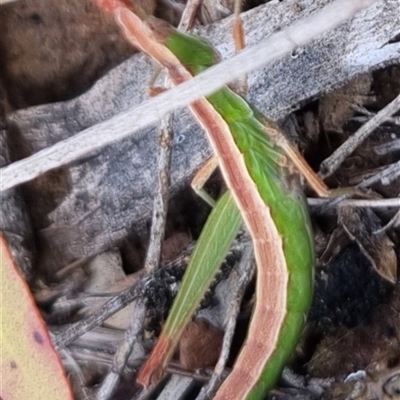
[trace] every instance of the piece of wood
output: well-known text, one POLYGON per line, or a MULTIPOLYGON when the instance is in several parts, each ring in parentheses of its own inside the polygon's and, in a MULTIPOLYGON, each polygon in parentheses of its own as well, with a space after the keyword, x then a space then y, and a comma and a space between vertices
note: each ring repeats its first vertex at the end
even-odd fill
MULTIPOLYGON (((49 218, 52 226, 40 232, 44 246, 57 250, 52 255, 51 263, 56 266, 82 256, 87 256, 106 249, 126 236, 128 232, 141 232, 150 214, 150 206, 153 191, 156 156, 155 132, 150 128, 144 128, 130 137, 101 150, 93 151, 89 157, 71 167, 71 192, 49 218)), ((296 58, 288 57, 263 70, 249 76, 249 101, 270 117, 277 119, 298 108, 305 101, 346 82, 357 74, 400 61, 399 43, 387 44, 400 25, 399 0, 374 5, 346 24, 307 46, 300 48, 296 58)), ((152 68, 148 60, 139 54, 113 70, 87 93, 72 101, 37 107, 15 113, 10 118, 36 152, 89 127, 99 140, 112 130, 113 136, 133 130, 126 113, 102 124, 98 124, 122 111, 133 108, 144 99, 144 86, 150 76, 152 68)), ((171 183, 173 192, 182 187, 211 152, 203 135, 186 110, 176 116, 171 183)), ((302 18, 331 1, 325 0, 315 1, 305 0, 299 3, 301 11, 293 11, 291 2, 272 2, 243 15, 247 42, 250 47, 272 32, 302 18)), ((200 29, 195 33, 208 37, 225 58, 234 52, 230 34, 232 20, 224 20, 217 24, 200 29)), ((148 113, 157 112, 149 108, 148 113)))
MULTIPOLYGON (((10 189, 0 193, 0 230, 9 248, 17 267, 20 271, 27 282, 32 278, 35 252, 31 222, 26 204, 23 197, 18 189, 10 189)), ((0 80, 0 167, 10 164, 14 156, 13 151, 13 138, 9 131, 9 127, 6 121, 6 110, 7 106, 4 101, 4 87, 0 80)))

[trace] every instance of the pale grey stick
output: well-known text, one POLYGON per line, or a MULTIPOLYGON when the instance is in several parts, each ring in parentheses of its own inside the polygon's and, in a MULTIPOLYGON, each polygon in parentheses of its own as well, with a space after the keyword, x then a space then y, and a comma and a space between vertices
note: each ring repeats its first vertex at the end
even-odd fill
POLYGON ((94 127, 85 130, 76 135, 49 148, 43 150, 25 159, 0 169, 1 179, 1 190, 5 190, 32 179, 50 170, 72 162, 102 147, 132 134, 139 129, 154 123, 167 113, 177 108, 186 106, 198 98, 210 94, 222 86, 249 73, 253 70, 259 68, 279 59, 316 38, 340 25, 360 11, 370 6, 379 0, 338 0, 325 7, 320 11, 281 31, 274 34, 257 45, 246 49, 232 58, 214 66, 193 79, 150 100, 143 103, 134 110, 127 110, 120 115, 94 127), (119 131, 112 129, 118 117, 119 131))
POLYGON ((141 280, 130 288, 118 295, 113 297, 108 301, 98 310, 87 318, 70 326, 61 333, 54 337, 53 344, 56 350, 60 350, 96 326, 98 326, 104 321, 129 304, 137 298, 142 298, 145 293, 145 288, 146 283, 145 280, 141 280))
POLYGON ((322 178, 326 178, 335 172, 346 158, 350 154, 381 124, 384 122, 396 112, 400 109, 400 93, 395 99, 380 111, 366 123, 328 158, 321 163, 320 170, 320 175, 322 178))
POLYGON ((145 266, 146 271, 150 272, 159 265, 161 255, 162 243, 164 238, 168 204, 169 192, 169 174, 171 159, 171 150, 173 138, 173 115, 170 114, 163 118, 160 124, 158 135, 158 148, 159 148, 156 186, 153 204, 152 221, 150 236, 150 241, 147 252, 145 266))
MULTIPOLYGON (((165 229, 169 192, 169 172, 171 156, 171 146, 173 135, 172 121, 173 117, 171 114, 163 118, 160 124, 158 139, 159 143, 158 165, 157 172, 158 176, 153 205, 153 210, 150 241, 146 256, 145 269, 148 273, 154 271, 159 264, 165 229)), ((137 298, 134 305, 135 312, 132 314, 130 323, 123 340, 119 346, 113 358, 113 363, 111 368, 104 379, 96 395, 96 400, 107 400, 111 398, 119 383, 123 372, 134 345, 142 333, 145 319, 146 308, 142 298, 137 298)))
MULTIPOLYGON (((345 199, 340 202, 341 205, 356 207, 384 208, 395 208, 400 207, 400 198, 391 198, 389 199, 345 199)), ((318 207, 332 201, 332 199, 326 198, 327 199, 319 198, 307 198, 308 205, 312 207, 316 206, 318 207)))
MULTIPOLYGON (((376 115, 376 113, 370 111, 365 108, 365 107, 357 105, 353 105, 353 109, 367 117, 354 117, 351 119, 355 120, 365 122, 369 120, 371 116, 372 117, 376 115)), ((400 125, 400 117, 396 116, 392 116, 394 117, 388 117, 386 121, 397 125, 400 125)))
MULTIPOLYGON (((356 116, 351 118, 351 120, 356 121, 363 123, 367 122, 370 118, 371 117, 375 115, 375 113, 367 111, 362 107, 356 106, 358 107, 352 107, 356 110, 363 113, 365 115, 363 116, 356 116)), ((400 117, 394 116, 393 117, 387 118, 387 120, 385 121, 398 125, 400 125, 400 117)))
POLYGON ((105 378, 96 396, 96 400, 107 400, 111 398, 120 380, 124 368, 132 351, 134 345, 141 336, 145 320, 146 310, 143 298, 135 300, 134 310, 132 316, 132 321, 129 328, 125 334, 123 343, 119 347, 113 359, 113 366, 105 378))
POLYGON ((370 187, 371 185, 380 181, 383 185, 387 186, 388 185, 400 176, 400 161, 396 162, 387 166, 381 171, 360 183, 357 187, 364 188, 370 187))
MULTIPOLYGON (((393 141, 386 143, 374 147, 374 152, 379 155, 385 155, 400 150, 400 139, 394 139, 393 141)), ((392 118, 388 120, 388 121, 392 122, 392 118)), ((400 117, 399 119, 399 126, 400 124, 400 117)))
POLYGON ((391 228, 391 227, 395 227, 400 225, 400 207, 399 209, 396 213, 386 225, 379 229, 373 232, 373 234, 378 235, 379 235, 385 232, 391 228))
POLYGON ((68 373, 70 379, 76 381, 79 385, 77 383, 74 387, 75 395, 76 400, 92 400, 93 396, 90 390, 86 386, 86 380, 80 366, 73 356, 70 354, 69 350, 63 349, 60 353, 61 358, 67 362, 69 366, 72 371, 68 373), (70 376, 71 372, 74 376, 72 377, 70 376))
MULTIPOLYGON (((167 214, 170 181, 169 177, 169 173, 171 161, 171 150, 174 137, 173 126, 173 112, 165 116, 161 121, 158 133, 158 146, 159 152, 158 156, 157 177, 157 183, 153 203, 152 221, 149 246, 147 252, 145 266, 146 271, 150 272, 159 265, 162 247, 162 243, 165 233, 165 229, 167 214)), ((189 28, 194 20, 197 8, 200 0, 189 0, 183 13, 181 21, 179 25, 179 29, 185 31, 189 28)), ((166 88, 170 86, 170 81, 166 76, 164 83, 166 88)))

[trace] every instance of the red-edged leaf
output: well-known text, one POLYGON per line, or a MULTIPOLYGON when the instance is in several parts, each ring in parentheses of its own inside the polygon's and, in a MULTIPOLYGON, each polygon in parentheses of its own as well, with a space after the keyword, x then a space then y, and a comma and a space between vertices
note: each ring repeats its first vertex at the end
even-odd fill
POLYGON ((28 286, 20 274, 6 243, 2 235, 0 234, 1 299, 0 312, 0 368, 2 380, 0 387, 0 399, 5 400, 73 400, 72 392, 60 361, 51 343, 49 335, 44 322, 36 306, 28 286))

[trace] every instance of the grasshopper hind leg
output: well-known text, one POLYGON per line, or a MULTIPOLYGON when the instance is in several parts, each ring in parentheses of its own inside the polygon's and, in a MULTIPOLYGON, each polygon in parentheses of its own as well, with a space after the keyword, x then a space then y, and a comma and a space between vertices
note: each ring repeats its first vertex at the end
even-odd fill
POLYGON ((211 175, 218 166, 218 160, 216 156, 211 156, 209 160, 205 162, 200 169, 196 174, 191 183, 191 186, 196 193, 201 198, 212 207, 214 207, 216 202, 204 189, 203 187, 205 183, 210 177, 211 175))

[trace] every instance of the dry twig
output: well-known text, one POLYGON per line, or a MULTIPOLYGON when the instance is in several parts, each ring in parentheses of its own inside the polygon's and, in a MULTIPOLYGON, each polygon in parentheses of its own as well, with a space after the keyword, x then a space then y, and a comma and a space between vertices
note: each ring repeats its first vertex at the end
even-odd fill
POLYGON ((379 126, 400 109, 400 93, 394 100, 381 110, 365 124, 329 157, 321 163, 320 170, 320 174, 322 178, 326 178, 335 172, 346 158, 350 154, 379 126))

